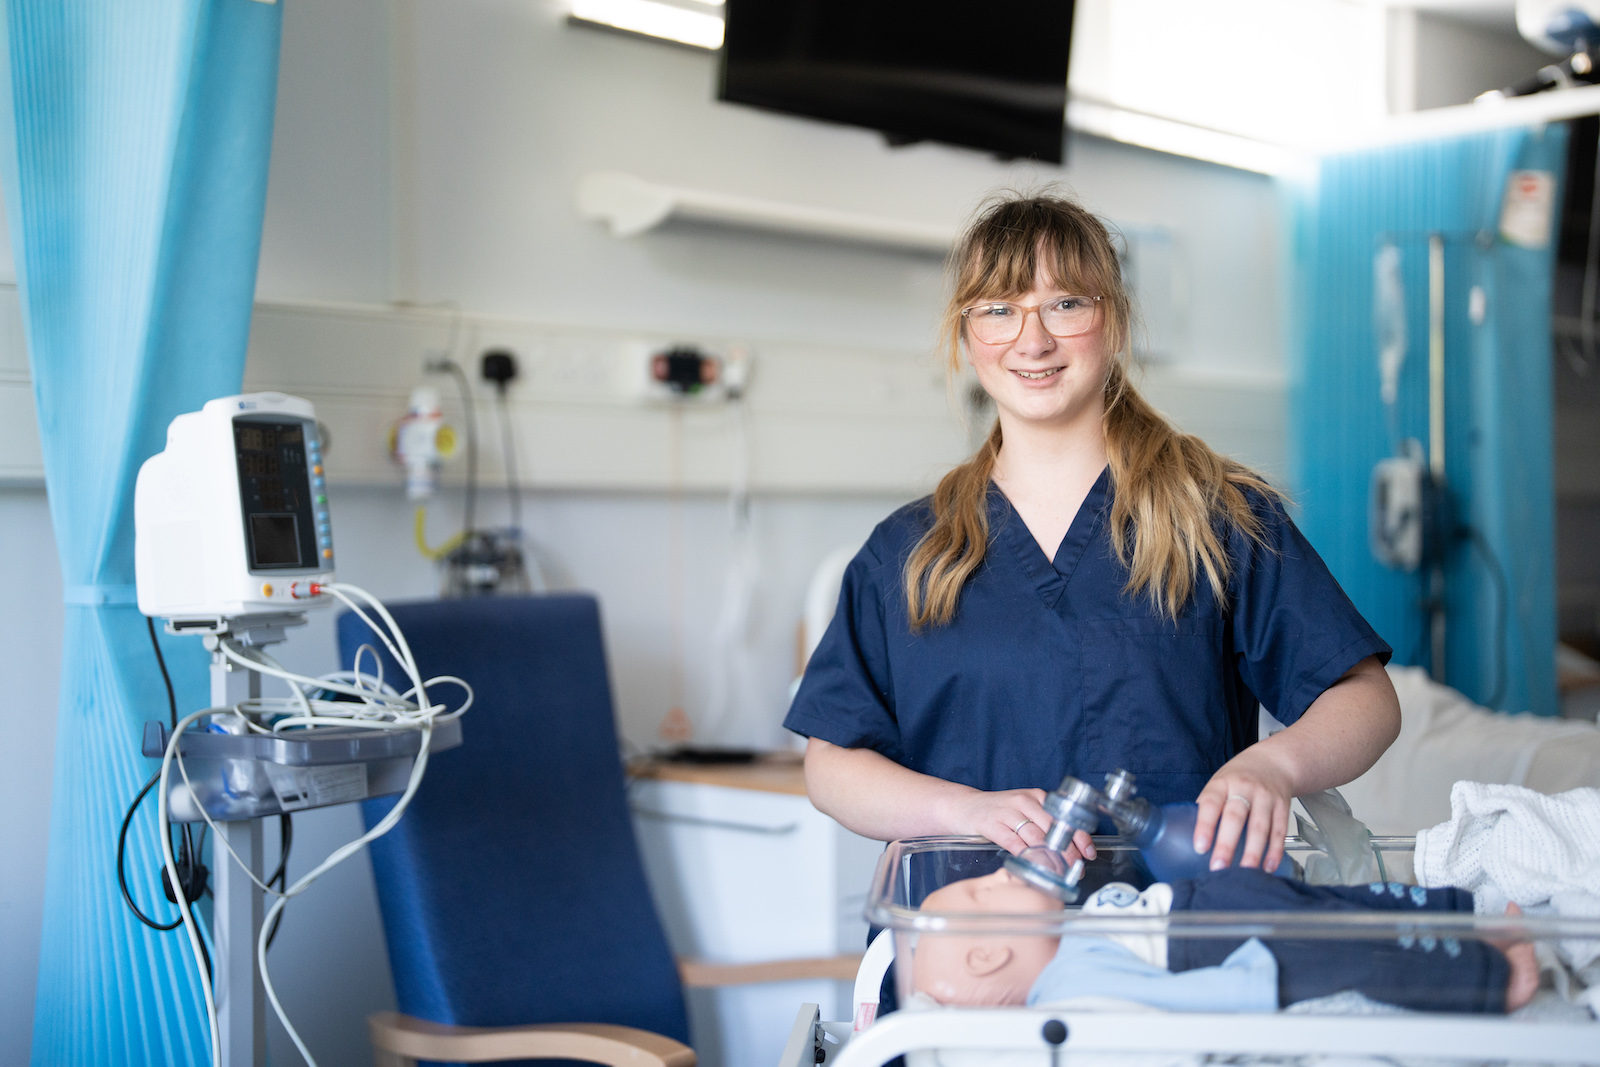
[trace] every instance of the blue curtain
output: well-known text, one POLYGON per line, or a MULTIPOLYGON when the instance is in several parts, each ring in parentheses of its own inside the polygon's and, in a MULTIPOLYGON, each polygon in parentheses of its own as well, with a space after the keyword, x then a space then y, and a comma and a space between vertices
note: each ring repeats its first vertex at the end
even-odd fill
MULTIPOLYGON (((47 486, 67 600, 45 904, 32 1056, 35 1065, 200 1064, 210 1059, 197 978, 180 933, 159 934, 138 924, 120 900, 115 871, 116 839, 123 811, 152 768, 138 752, 141 722, 166 717, 165 695, 134 598, 132 494, 139 464, 162 446, 169 420, 241 385, 256 272, 275 102, 281 9, 253 0, 4 0, 0 32, 0 163, 36 394, 47 486)), ((149 915, 171 917, 151 863, 158 844, 151 811, 145 810, 129 840, 135 896, 149 915)), ((192 643, 172 641, 169 650, 183 710, 206 700, 205 660, 192 643)))
MULTIPOLYGON (((1543 247, 1521 247, 1498 234, 1503 194, 1513 171, 1530 170, 1562 177, 1567 139, 1566 126, 1549 126, 1383 148, 1323 159, 1314 177, 1287 187, 1292 289, 1290 386, 1291 470, 1303 528, 1359 608, 1395 649, 1395 663, 1426 663, 1430 657, 1422 598, 1426 575, 1387 570, 1372 557, 1367 542, 1367 505, 1371 467, 1407 436, 1428 442, 1428 234, 1442 234, 1445 252, 1446 472, 1459 520, 1479 533, 1481 548, 1463 539, 1451 548, 1446 572, 1447 682, 1482 703, 1500 688, 1499 708, 1556 714, 1550 301, 1557 225, 1543 247), (1404 290, 1407 349, 1392 427, 1381 404, 1373 258, 1385 242, 1399 249, 1404 290), (1499 625, 1495 572, 1481 547, 1486 547, 1509 579, 1506 625, 1499 625)), ((1551 208, 1559 219, 1559 192, 1551 208)))

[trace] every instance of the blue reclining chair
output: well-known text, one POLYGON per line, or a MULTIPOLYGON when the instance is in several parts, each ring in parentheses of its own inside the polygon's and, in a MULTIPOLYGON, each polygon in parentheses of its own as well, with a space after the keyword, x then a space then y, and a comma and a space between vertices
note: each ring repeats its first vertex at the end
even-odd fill
MULTIPOLYGON (((379 1067, 425 1060, 472 1061, 561 1058, 642 1067, 692 1067, 682 984, 645 880, 627 806, 596 600, 586 594, 416 602, 390 605, 424 676, 456 674, 474 686, 477 699, 462 721, 464 743, 431 759, 422 785, 398 826, 370 847, 400 1013, 379 1013, 369 1021, 379 1067)), ((346 613, 337 623, 342 662, 348 666, 363 643, 379 644, 359 617, 346 613)), ((391 810, 393 797, 365 802, 362 812, 369 828, 391 810)), ((454 705, 460 690, 440 685, 434 697, 454 705)), ((384 652, 385 677, 392 682, 404 676, 384 652)))

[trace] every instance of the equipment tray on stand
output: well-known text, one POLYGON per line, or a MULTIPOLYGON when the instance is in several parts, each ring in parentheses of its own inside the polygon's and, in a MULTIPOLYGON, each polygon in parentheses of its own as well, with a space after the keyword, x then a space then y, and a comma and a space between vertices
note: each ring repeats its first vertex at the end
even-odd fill
MULTIPOLYGON (((197 822, 203 818, 196 801, 214 821, 228 821, 256 818, 399 793, 405 789, 421 745, 422 729, 377 729, 357 727, 323 727, 276 734, 187 731, 179 741, 182 770, 176 761, 168 777, 168 809, 174 822, 197 822)), ((463 743, 459 719, 435 724, 429 748, 430 757, 463 743)), ((147 757, 161 758, 170 738, 170 730, 163 722, 146 722, 142 750, 147 757)))

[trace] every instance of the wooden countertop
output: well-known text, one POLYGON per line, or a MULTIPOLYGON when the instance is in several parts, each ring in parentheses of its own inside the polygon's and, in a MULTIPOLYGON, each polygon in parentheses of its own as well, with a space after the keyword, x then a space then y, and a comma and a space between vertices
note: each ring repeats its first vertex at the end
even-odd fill
POLYGON ((775 752, 760 757, 754 763, 734 764, 702 764, 664 761, 648 758, 632 761, 626 769, 630 777, 713 785, 731 788, 802 796, 806 795, 802 757, 797 753, 775 752))

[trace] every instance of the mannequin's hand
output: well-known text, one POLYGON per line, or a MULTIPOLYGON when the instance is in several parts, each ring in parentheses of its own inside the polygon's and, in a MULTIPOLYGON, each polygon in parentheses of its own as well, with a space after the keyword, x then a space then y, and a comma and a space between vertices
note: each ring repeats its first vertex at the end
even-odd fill
MULTIPOLYGON (((1043 807, 1045 792, 1041 789, 1020 789, 993 792, 973 791, 964 795, 950 807, 947 818, 951 834, 983 836, 1013 854, 1042 844, 1053 820, 1043 807)), ((1082 856, 1087 859, 1094 859, 1095 851, 1089 835, 1078 832, 1064 854, 1069 865, 1082 856)))
POLYGON ((1217 771, 1197 798, 1199 809, 1193 843, 1197 853, 1211 852, 1210 869, 1218 870, 1231 864, 1236 848, 1242 845, 1241 866, 1275 870, 1281 861, 1293 794, 1289 777, 1269 756, 1252 747, 1234 758, 1217 771))

